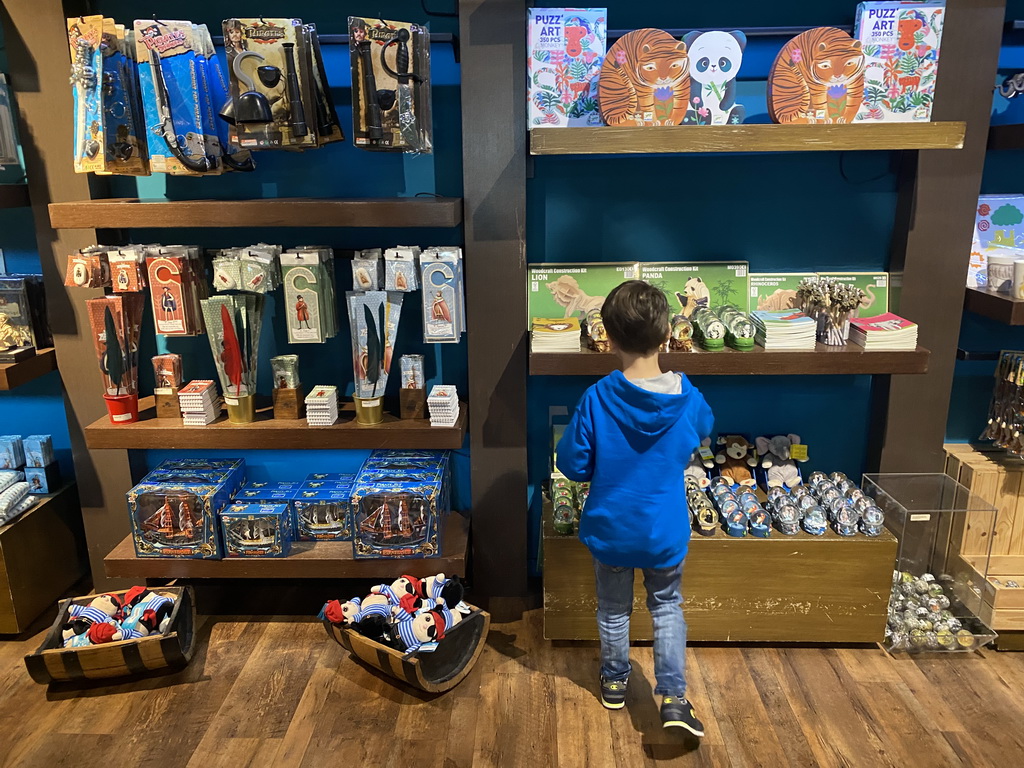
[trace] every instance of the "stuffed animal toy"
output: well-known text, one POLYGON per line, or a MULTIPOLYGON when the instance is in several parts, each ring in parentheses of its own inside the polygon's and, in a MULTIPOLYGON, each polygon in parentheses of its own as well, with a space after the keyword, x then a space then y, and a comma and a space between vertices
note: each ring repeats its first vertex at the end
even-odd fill
POLYGON ((750 468, 757 466, 757 458, 751 453, 754 446, 745 437, 738 435, 719 436, 717 443, 720 448, 715 457, 715 461, 719 466, 720 475, 728 480, 734 485, 743 485, 753 487, 756 483, 750 468))
MULTIPOLYGON (((790 489, 802 483, 799 470, 796 462, 791 455, 791 446, 802 443, 800 437, 795 434, 787 434, 769 438, 764 436, 755 438, 757 450, 761 457, 761 467, 766 470, 768 488, 783 487, 790 489)), ((804 458, 799 461, 808 460, 804 458)))
MULTIPOLYGON (((684 472, 684 477, 688 477, 693 478, 700 490, 708 489, 710 483, 709 471, 714 468, 715 462, 713 458, 705 458, 701 456, 700 449, 694 451, 691 455, 689 463, 684 472)), ((710 455, 711 438, 709 437, 702 440, 701 447, 708 450, 708 455, 710 455)))
POLYGON ((418 592, 419 596, 425 598, 442 599, 449 606, 456 606, 463 601, 464 593, 464 588, 457 575, 447 579, 444 573, 440 573, 435 576, 428 577, 419 582, 421 586, 418 592))
POLYGON ((421 612, 434 610, 439 603, 436 599, 428 597, 421 597, 418 595, 411 594, 401 597, 400 606, 392 608, 392 617, 397 620, 413 616, 421 612))
POLYGON ((90 644, 87 633, 91 626, 95 624, 104 624, 115 620, 120 613, 122 607, 118 595, 108 594, 96 596, 88 605, 72 604, 69 609, 69 620, 62 628, 62 638, 66 647, 78 647, 90 644))
POLYGON ((397 649, 409 653, 419 650, 424 646, 430 645, 429 650, 433 650, 433 645, 442 640, 450 629, 461 621, 462 617, 458 612, 452 612, 442 602, 434 610, 421 612, 414 616, 393 622, 389 636, 390 644, 397 649))
POLYGON ((371 594, 384 595, 392 606, 399 606, 402 595, 411 594, 417 594, 420 590, 420 580, 410 576, 403 576, 388 585, 382 584, 371 588, 371 594))

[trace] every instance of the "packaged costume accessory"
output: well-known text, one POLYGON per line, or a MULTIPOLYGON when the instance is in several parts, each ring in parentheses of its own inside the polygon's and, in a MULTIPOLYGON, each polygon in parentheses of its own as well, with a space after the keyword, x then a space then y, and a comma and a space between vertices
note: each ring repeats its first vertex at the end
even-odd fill
POLYGON ((429 64, 429 33, 425 26, 410 23, 349 16, 350 59, 352 71, 353 143, 357 146, 373 150, 430 153, 432 149, 431 98, 429 64))

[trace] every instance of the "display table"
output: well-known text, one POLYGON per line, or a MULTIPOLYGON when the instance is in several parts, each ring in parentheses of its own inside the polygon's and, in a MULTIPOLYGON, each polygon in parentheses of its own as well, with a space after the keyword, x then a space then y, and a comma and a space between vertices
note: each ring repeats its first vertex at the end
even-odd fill
MULTIPOLYGON (((878 537, 841 537, 829 529, 822 537, 802 533, 787 537, 773 530, 770 538, 731 538, 719 529, 712 538, 694 533, 684 567, 683 588, 688 635, 690 641, 755 642, 877 643, 883 639, 897 545, 897 539, 887 531, 878 537)), ((593 560, 577 536, 556 535, 551 524, 550 506, 545 505, 543 535, 544 595, 544 637, 549 640, 597 640, 593 560)), ((631 640, 653 640, 652 622, 645 606, 646 594, 641 573, 636 574, 631 640)))

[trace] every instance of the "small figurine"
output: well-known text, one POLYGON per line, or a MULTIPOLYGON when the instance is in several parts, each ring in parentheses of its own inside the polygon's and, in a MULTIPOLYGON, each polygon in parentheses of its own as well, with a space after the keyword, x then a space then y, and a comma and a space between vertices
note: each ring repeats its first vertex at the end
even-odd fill
POLYGON ((587 340, 588 347, 593 350, 599 352, 610 352, 610 344, 600 310, 595 308, 588 311, 586 316, 584 328, 587 340))
POLYGON ((671 351, 684 352, 692 352, 692 338, 693 330, 691 322, 685 315, 679 314, 671 316, 671 328, 668 346, 671 351))

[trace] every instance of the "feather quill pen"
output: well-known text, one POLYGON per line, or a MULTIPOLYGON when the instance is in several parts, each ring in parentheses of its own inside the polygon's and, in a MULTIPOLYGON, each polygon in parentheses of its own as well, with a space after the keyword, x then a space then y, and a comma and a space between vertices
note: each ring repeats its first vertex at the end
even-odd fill
POLYGON ((240 392, 243 368, 240 348, 237 336, 232 322, 231 314, 225 304, 221 304, 221 317, 223 329, 223 345, 222 360, 224 364, 225 373, 230 382, 236 389, 236 396, 240 396, 240 392))
POLYGON ((105 346, 103 371, 107 376, 115 389, 115 394, 119 395, 125 371, 124 353, 120 343, 112 312, 108 303, 104 310, 105 346))
POLYGON ((376 388, 380 377, 382 349, 381 340, 373 314, 369 306, 364 305, 364 316, 367 328, 367 354, 366 379, 374 385, 373 397, 376 395, 376 388))

